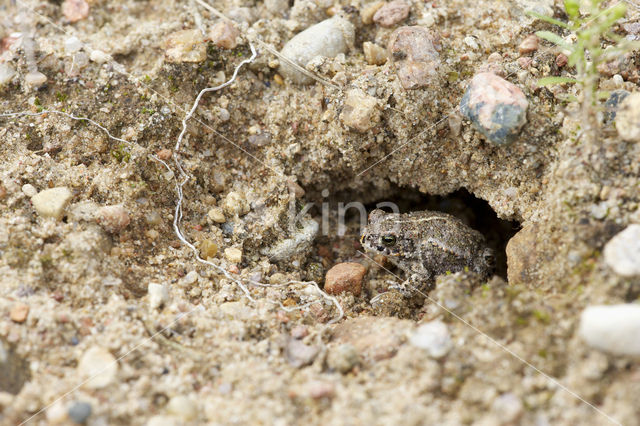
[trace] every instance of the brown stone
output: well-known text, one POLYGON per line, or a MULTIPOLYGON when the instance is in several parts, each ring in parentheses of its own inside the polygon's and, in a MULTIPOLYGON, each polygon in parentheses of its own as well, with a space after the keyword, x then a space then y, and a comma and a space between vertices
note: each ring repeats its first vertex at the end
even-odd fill
POLYGON ((373 17, 373 22, 383 27, 391 27, 401 22, 408 17, 410 10, 409 4, 402 0, 396 0, 382 6, 381 8, 377 10, 373 17))
POLYGON ((534 284, 537 278, 537 268, 538 258, 536 248, 536 240, 538 232, 538 225, 532 224, 526 226, 513 236, 509 241, 506 248, 507 260, 507 268, 508 280, 510 284, 523 284, 527 285, 534 284))
POLYGON ((407 331, 412 328, 414 323, 412 321, 389 317, 364 317, 350 318, 335 327, 333 334, 333 341, 337 344, 350 343, 361 356, 364 363, 369 363, 391 358, 396 354, 399 348, 406 340, 407 331))
POLYGON ((28 315, 29 311, 29 306, 23 303, 18 302, 11 308, 10 315, 11 320, 17 323, 23 323, 26 319, 28 315))
POLYGON ((327 293, 332 294, 339 294, 345 292, 350 292, 356 296, 360 295, 362 286, 362 281, 366 271, 365 267, 358 263, 347 262, 338 264, 331 268, 326 275, 324 288, 327 293))
POLYGON ((237 37, 241 34, 234 25, 229 22, 225 21, 221 21, 214 25, 209 34, 210 40, 217 46, 224 49, 234 49, 237 45, 237 37))
POLYGON ((417 26, 404 26, 396 30, 391 34, 388 45, 389 57, 393 63, 397 75, 404 89, 416 89, 438 83, 441 65, 439 52, 440 48, 439 38, 425 28, 417 26))
POLYGON ((539 39, 534 33, 525 38, 521 43, 518 48, 521 55, 531 53, 537 51, 539 46, 539 39))

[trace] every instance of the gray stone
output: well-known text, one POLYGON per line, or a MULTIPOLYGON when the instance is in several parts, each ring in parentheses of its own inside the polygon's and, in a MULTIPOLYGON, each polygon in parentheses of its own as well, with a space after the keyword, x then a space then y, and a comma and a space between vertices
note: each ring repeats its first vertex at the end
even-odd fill
POLYGON ((504 79, 492 73, 484 72, 476 75, 471 81, 462 99, 460 107, 461 113, 470 120, 475 128, 492 142, 499 145, 509 144, 516 140, 522 128, 527 123, 527 115, 528 101, 521 89, 504 79))
POLYGON ((82 424, 86 423, 87 419, 91 415, 92 409, 91 404, 87 402, 83 401, 74 401, 70 406, 68 410, 68 414, 70 419, 74 422, 78 424, 82 424))

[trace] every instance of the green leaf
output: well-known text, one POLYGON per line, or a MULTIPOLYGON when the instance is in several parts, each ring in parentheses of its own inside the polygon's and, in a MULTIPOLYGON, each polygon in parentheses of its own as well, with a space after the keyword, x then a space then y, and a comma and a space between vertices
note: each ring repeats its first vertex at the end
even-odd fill
POLYGON ((556 34, 549 31, 539 31, 534 33, 539 37, 552 43, 564 49, 571 51, 573 46, 556 34))
POLYGON ((580 10, 579 12, 580 4, 579 0, 564 0, 564 8, 571 20, 575 20, 579 19, 580 15, 580 10))
POLYGON ((563 28, 570 29, 570 26, 566 23, 553 18, 546 15, 541 14, 531 10, 530 10, 525 13, 527 14, 541 20, 549 23, 555 25, 559 26, 563 28))
POLYGON ((543 87, 551 85, 563 84, 568 83, 576 83, 579 81, 575 79, 567 77, 546 77, 539 79, 537 82, 538 87, 543 87))

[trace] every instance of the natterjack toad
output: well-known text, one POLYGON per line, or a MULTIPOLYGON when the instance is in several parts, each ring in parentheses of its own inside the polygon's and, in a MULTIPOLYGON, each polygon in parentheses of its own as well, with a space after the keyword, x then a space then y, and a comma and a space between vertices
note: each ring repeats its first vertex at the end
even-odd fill
POLYGON ((427 288, 434 283, 437 276, 449 272, 453 273, 467 269, 487 277, 494 269, 495 259, 493 250, 488 247, 482 234, 470 228, 457 218, 448 214, 434 211, 423 211, 400 214, 389 213, 376 209, 369 214, 369 222, 362 232, 361 243, 367 251, 385 255, 389 260, 406 273, 406 282, 393 287, 398 288, 407 295, 412 293, 413 288, 427 288))

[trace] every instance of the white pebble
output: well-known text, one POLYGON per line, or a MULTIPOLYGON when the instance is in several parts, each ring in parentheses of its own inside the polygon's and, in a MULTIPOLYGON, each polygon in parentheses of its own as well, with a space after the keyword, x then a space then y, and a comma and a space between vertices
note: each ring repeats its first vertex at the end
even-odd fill
POLYGON ((49 217, 59 219, 62 217, 65 208, 67 204, 71 199, 73 195, 69 189, 65 187, 55 187, 57 188, 46 189, 35 195, 30 199, 37 213, 43 217, 49 217))
POLYGON ((104 388, 113 382, 118 370, 118 364, 116 360, 110 352, 104 348, 97 346, 91 346, 82 356, 77 367, 77 371, 80 377, 84 380, 89 379, 83 386, 92 389, 104 388))
POLYGON ((47 81, 47 77, 42 73, 38 71, 31 71, 25 75, 24 81, 26 85, 32 88, 36 88, 43 85, 47 81))
POLYGON ((186 284, 193 284, 198 280, 199 276, 197 272, 195 271, 190 271, 189 274, 188 272, 184 278, 185 285, 186 284))
POLYGON ((598 350, 616 355, 640 356, 640 304, 619 304, 606 306, 590 306, 583 311, 580 321, 579 332, 580 337, 591 347, 598 350))
POLYGON ((90 57, 91 61, 101 64, 106 62, 110 60, 111 59, 110 55, 100 50, 91 50, 90 57))
POLYGON ((16 73, 16 72, 12 65, 8 63, 0 63, 0 86, 6 85, 7 84, 12 80, 16 73))
POLYGON ((148 286, 149 302, 150 307, 153 309, 159 308, 168 302, 169 298, 168 286, 154 283, 150 283, 148 286))
MULTIPOLYGON (((282 50, 281 54, 304 68, 310 60, 318 56, 332 58, 341 53, 345 53, 354 44, 355 32, 354 25, 342 17, 336 16, 312 26, 299 33, 286 43, 282 50)), ((284 76, 299 84, 310 84, 313 80, 290 65, 281 60, 279 72, 284 76)))
POLYGON ((612 238, 604 247, 604 257, 605 263, 619 275, 626 277, 640 276, 640 224, 632 224, 612 238))
POLYGON ((444 357, 451 349, 453 345, 452 344, 447 325, 441 321, 432 321, 419 326, 410 337, 409 342, 413 346, 427 350, 428 354, 433 358, 438 359, 444 357))
POLYGON ((32 197, 37 194, 37 190, 33 185, 29 184, 26 184, 21 187, 23 194, 29 197, 32 197))
POLYGON ((236 263, 240 263, 242 260, 242 250, 241 250, 237 248, 226 248, 224 252, 225 257, 229 262, 236 263))
POLYGON ((474 50, 477 50, 479 47, 474 37, 468 36, 464 38, 464 43, 469 47, 474 50))
POLYGON ((181 395, 172 397, 167 406, 167 412, 185 421, 195 420, 198 415, 198 408, 196 403, 190 398, 186 396, 181 395))
POLYGON ((77 52, 81 50, 83 46, 83 44, 77 37, 73 36, 65 40, 64 45, 66 54, 67 53, 72 54, 77 52))

